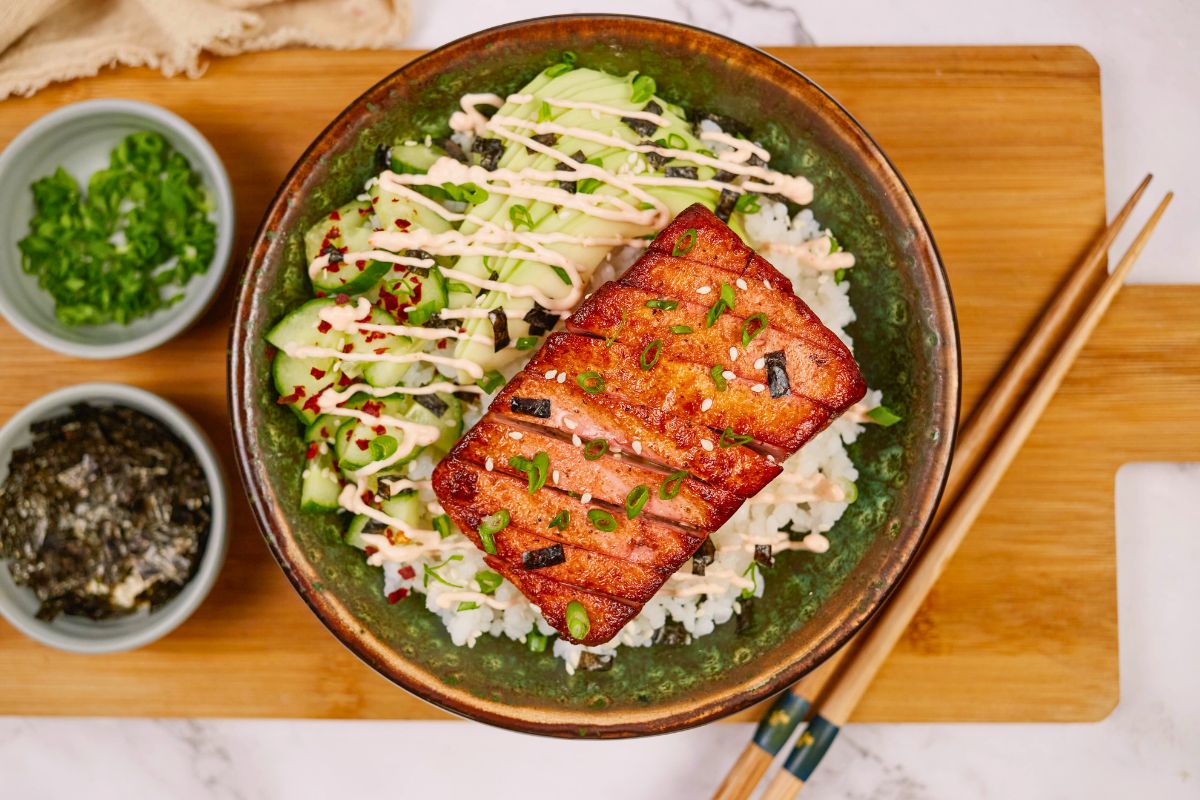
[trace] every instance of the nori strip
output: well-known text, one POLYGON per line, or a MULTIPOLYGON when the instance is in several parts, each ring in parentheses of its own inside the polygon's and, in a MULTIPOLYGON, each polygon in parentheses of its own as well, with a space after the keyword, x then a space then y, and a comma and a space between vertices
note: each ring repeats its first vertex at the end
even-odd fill
POLYGON ((510 404, 510 409, 512 413, 525 415, 543 419, 549 418, 551 414, 551 400, 547 398, 536 399, 532 398, 513 397, 510 404))
POLYGON ((653 645, 685 646, 691 643, 692 639, 691 635, 681 623, 674 620, 669 620, 655 632, 652 641, 653 645))
POLYGON ((344 263, 344 255, 340 248, 336 246, 331 242, 327 242, 321 254, 328 256, 328 265, 344 263))
MULTIPOLYGON (((646 137, 653 136, 658 129, 658 125, 649 121, 631 117, 620 117, 622 122, 641 136, 646 137)), ((662 114, 662 107, 658 105, 655 101, 650 101, 647 105, 643 107, 643 111, 658 115, 662 114)))
POLYGON ((714 211, 715 215, 724 222, 728 222, 735 209, 739 194, 729 189, 722 189, 714 211))
POLYGON ((565 562, 565 554, 562 544, 557 543, 547 547, 535 550, 526 551, 522 553, 522 563, 525 569, 532 570, 544 568, 561 564, 565 562))
POLYGON ((786 359, 784 351, 775 351, 764 355, 768 386, 772 398, 779 398, 790 394, 790 380, 786 368, 786 359))
POLYGON ((755 545, 754 552, 754 561, 760 566, 768 568, 774 566, 774 557, 772 551, 772 546, 768 544, 755 545))
MULTIPOLYGON (((544 134, 540 134, 529 137, 532 140, 548 147, 552 147, 559 141, 560 135, 556 133, 548 133, 544 134)), ((532 154, 538 152, 533 149, 526 146, 526 152, 532 154)))
MULTIPOLYGON (((649 151, 642 154, 653 169, 659 170, 672 159, 668 156, 665 156, 654 151, 649 151)), ((640 144, 646 146, 653 146, 655 143, 649 140, 643 140, 640 144)))
POLYGON ((488 317, 491 322, 493 327, 494 347, 494 352, 499 352, 507 346, 511 341, 508 329, 507 315, 503 308, 499 308, 489 311, 488 317))
POLYGON ((664 173, 666 177, 673 178, 680 178, 694 180, 698 180, 698 172, 696 166, 670 166, 665 169, 664 173))
POLYGON ((194 575, 205 547, 211 522, 211 500, 207 480, 193 452, 164 424, 141 412, 124 406, 102 407, 78 404, 66 414, 31 425, 33 443, 12 453, 8 475, 0 488, 0 558, 6 559, 14 583, 31 588, 40 602, 38 617, 47 621, 63 613, 101 619, 130 614, 143 607, 158 608, 173 598, 194 575))
POLYGON ((412 396, 414 401, 428 410, 437 417, 440 418, 445 414, 449 407, 447 403, 435 394, 416 394, 412 396))
POLYGON ((559 321, 559 315, 543 307, 535 302, 533 307, 523 317, 524 321, 528 323, 530 335, 540 336, 552 330, 559 321))
POLYGON ((461 163, 469 163, 469 158, 462 148, 456 141, 449 137, 436 142, 448 156, 461 163))
POLYGON ((376 149, 374 155, 376 174, 391 169, 391 163, 390 156, 391 146, 384 144, 379 144, 376 149))
POLYGON ((480 165, 486 170, 491 171, 495 169, 504 151, 504 143, 497 138, 477 137, 472 144, 472 152, 480 155, 480 165))
POLYGON ((705 575, 707 565, 714 563, 716 548, 710 537, 706 539, 693 556, 693 574, 702 576, 705 575))

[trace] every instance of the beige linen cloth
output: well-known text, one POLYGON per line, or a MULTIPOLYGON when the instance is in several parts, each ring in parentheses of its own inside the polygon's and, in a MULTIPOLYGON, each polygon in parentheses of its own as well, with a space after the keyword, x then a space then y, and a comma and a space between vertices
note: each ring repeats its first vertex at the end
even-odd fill
POLYGON ((225 55, 294 46, 346 49, 370 49, 399 47, 410 23, 408 0, 0 0, 0 98, 31 94, 52 82, 93 75, 106 66, 120 64, 159 68, 164 74, 197 77, 204 72, 203 54, 225 55))

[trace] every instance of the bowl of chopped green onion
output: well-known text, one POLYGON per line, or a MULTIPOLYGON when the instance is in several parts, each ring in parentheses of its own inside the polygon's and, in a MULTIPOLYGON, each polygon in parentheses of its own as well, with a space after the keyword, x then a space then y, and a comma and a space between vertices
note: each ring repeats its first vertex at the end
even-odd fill
POLYGON ((120 358, 152 349, 182 332, 204 312, 220 290, 234 237, 234 204, 228 174, 212 146, 195 128, 174 113, 150 104, 125 99, 99 99, 68 105, 42 117, 19 134, 0 155, 0 195, 9 210, 0 226, 0 312, 19 332, 45 347, 73 356, 98 359, 120 358))

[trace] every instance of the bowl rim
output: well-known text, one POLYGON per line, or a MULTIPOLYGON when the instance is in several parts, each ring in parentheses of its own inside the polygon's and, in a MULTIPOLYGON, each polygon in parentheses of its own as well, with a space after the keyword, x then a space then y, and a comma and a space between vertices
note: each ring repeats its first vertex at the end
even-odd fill
POLYGON ((168 109, 144 101, 120 98, 97 98, 72 103, 53 110, 35 120, 17 134, 0 152, 0 174, 6 172, 23 154, 27 147, 55 128, 93 116, 116 113, 126 113, 161 125, 189 144, 198 153, 200 163, 191 165, 208 179, 214 194, 217 238, 213 259, 205 273, 192 279, 185 289, 185 298, 172 309, 161 309, 151 316, 161 316, 160 324, 149 332, 117 342, 95 344, 67 339, 31 321, 0 285, 0 314, 25 337, 42 346, 66 355, 99 360, 114 359, 138 354, 162 345, 185 330, 211 307, 224 283, 236 233, 236 210, 231 181, 224 165, 212 144, 191 123, 168 109))
POLYGON ((851 113, 813 79, 768 52, 725 35, 680 22, 633 14, 574 13, 542 16, 494 26, 458 38, 422 54, 383 77, 347 105, 312 141, 283 179, 251 240, 243 280, 238 292, 228 355, 229 405, 238 470, 257 523, 271 553, 299 595, 328 630, 357 657, 388 680, 434 706, 459 716, 519 732, 567 738, 620 738, 668 733, 695 727, 742 710, 790 686, 835 653, 878 612, 898 586, 929 529, 947 482, 961 403, 961 350, 957 315, 946 270, 925 215, 907 183, 879 145, 851 113), (758 678, 727 689, 718 699, 690 705, 678 701, 641 710, 587 713, 589 728, 581 729, 580 713, 538 709, 481 698, 438 681, 435 676, 410 664, 388 645, 354 623, 354 615, 340 600, 312 587, 317 575, 292 535, 285 516, 272 506, 269 479, 259 476, 253 455, 252 402, 238 391, 250 381, 245 319, 254 304, 254 263, 266 257, 277 221, 303 172, 325 141, 409 69, 480 39, 519 34, 527 28, 562 22, 635 24, 649 34, 653 28, 678 29, 692 36, 712 38, 753 58, 762 59, 809 87, 823 105, 819 116, 841 118, 840 127, 873 168, 872 177, 895 189, 903 204, 902 214, 914 221, 913 233, 937 293, 929 310, 945 324, 939 349, 946 399, 936 420, 944 434, 934 446, 932 462, 936 480, 917 505, 924 522, 895 543, 889 570, 879 576, 883 586, 869 601, 848 609, 814 638, 816 644, 786 665, 761 670, 758 678))
POLYGON ((139 623, 129 630, 99 639, 83 639, 39 619, 17 606, 6 592, 0 592, 0 613, 14 628, 35 641, 63 651, 84 654, 103 654, 129 651, 145 646, 169 634, 185 621, 204 601, 219 575, 227 553, 229 525, 228 493, 223 469, 214 447, 202 428, 186 413, 169 401, 149 391, 126 384, 107 382, 89 382, 66 386, 43 395, 27 404, 0 427, 0 457, 7 465, 15 440, 26 434, 33 422, 53 416, 76 402, 126 405, 155 418, 178 435, 193 452, 204 471, 211 498, 211 517, 208 538, 196 573, 177 595, 160 608, 144 616, 132 618, 139 623))

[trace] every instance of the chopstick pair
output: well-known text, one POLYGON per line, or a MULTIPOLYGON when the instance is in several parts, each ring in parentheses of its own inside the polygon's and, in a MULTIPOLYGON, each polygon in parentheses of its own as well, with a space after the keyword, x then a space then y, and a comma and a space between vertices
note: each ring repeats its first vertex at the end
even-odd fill
POLYGON ((909 572, 888 603, 849 646, 846 656, 822 665, 781 695, 764 715, 754 735, 714 795, 714 800, 742 800, 750 796, 778 753, 801 723, 808 724, 763 795, 763 800, 789 800, 799 793, 969 530, 1125 280, 1174 194, 1168 191, 1110 275, 1102 279, 1106 252, 1144 193, 1152 177, 1148 174, 1067 279, 965 426, 958 442, 938 515, 909 572), (1021 392, 1044 361, 1045 365, 1022 401, 1021 392), (814 704, 815 690, 824 683, 824 688, 814 704))

